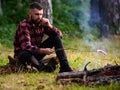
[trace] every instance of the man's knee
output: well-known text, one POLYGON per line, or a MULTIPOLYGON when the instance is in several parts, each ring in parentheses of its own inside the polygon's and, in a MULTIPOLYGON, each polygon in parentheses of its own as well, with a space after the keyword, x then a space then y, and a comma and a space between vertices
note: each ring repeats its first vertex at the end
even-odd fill
POLYGON ((51 40, 60 41, 61 41, 61 37, 58 35, 49 36, 53 39, 51 40))

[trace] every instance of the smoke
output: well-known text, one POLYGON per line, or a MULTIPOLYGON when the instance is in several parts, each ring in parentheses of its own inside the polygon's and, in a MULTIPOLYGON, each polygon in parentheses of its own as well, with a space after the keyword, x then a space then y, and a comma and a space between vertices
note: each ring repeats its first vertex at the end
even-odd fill
POLYGON ((100 21, 99 15, 98 12, 98 8, 96 9, 91 8, 91 2, 90 4, 91 0, 82 0, 79 6, 79 10, 77 11, 78 13, 77 17, 77 21, 79 25, 79 29, 81 33, 82 31, 82 37, 83 41, 87 41, 87 42, 91 40, 95 40, 98 36, 98 31, 99 33, 98 29, 99 30, 97 26, 97 25, 100 21), (91 17, 91 13, 92 13, 95 12, 92 16, 91 17))
MULTIPOLYGON (((97 38, 100 36, 100 27, 101 19, 99 9, 99 0, 82 0, 80 6, 79 4, 79 8, 77 20, 79 24, 79 29, 81 30, 82 34, 82 40, 89 46, 91 50, 99 50, 97 49, 103 50, 107 50, 108 48, 107 43, 105 46, 104 44, 104 40, 103 42, 99 42, 101 41, 97 38)), ((107 41, 109 45, 109 41, 105 40, 106 43, 107 41)))

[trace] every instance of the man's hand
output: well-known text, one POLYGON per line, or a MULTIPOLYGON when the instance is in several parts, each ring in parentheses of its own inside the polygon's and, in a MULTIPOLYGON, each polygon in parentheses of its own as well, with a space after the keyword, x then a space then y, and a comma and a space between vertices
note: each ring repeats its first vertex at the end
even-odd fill
POLYGON ((51 28, 53 28, 52 24, 50 23, 49 19, 45 18, 42 18, 42 22, 47 26, 51 28))
POLYGON ((41 54, 44 54, 49 55, 53 53, 55 51, 53 49, 49 48, 41 48, 40 51, 41 54))
POLYGON ((63 35, 61 31, 60 30, 57 32, 62 39, 63 35))
MULTIPOLYGON (((44 25, 47 26, 52 29, 53 27, 54 26, 50 23, 49 19, 45 18, 43 18, 41 19, 44 25)), ((56 32, 60 35, 61 39, 63 36, 62 32, 59 30, 56 32)))

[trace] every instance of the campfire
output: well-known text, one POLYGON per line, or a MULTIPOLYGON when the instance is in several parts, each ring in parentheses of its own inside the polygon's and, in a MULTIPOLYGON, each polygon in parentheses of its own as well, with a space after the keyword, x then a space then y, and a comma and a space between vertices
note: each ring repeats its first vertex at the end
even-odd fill
POLYGON ((67 72, 59 73, 57 76, 56 80, 57 82, 62 84, 64 85, 73 83, 73 82, 78 84, 81 85, 93 86, 92 87, 94 86, 103 85, 108 85, 112 83, 119 83, 120 85, 120 65, 110 65, 110 64, 105 66, 101 68, 89 70, 87 70, 87 65, 91 62, 88 62, 85 66, 83 71, 79 71, 67 72))

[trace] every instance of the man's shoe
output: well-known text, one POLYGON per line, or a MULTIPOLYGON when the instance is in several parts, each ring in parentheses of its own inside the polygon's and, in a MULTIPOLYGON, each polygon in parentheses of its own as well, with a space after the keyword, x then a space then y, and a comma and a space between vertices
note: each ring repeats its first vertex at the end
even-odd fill
POLYGON ((44 71, 45 67, 46 66, 42 63, 41 62, 38 68, 37 67, 38 71, 42 72, 40 71, 44 71))
POLYGON ((57 65, 59 62, 57 58, 58 57, 51 57, 46 59, 45 59, 40 62, 44 63, 46 65, 57 65))
POLYGON ((73 70, 68 66, 69 67, 64 67, 60 68, 60 69, 59 73, 66 72, 72 72, 73 70))
POLYGON ((50 58, 50 59, 47 64, 50 65, 57 65, 59 63, 57 59, 57 57, 54 57, 50 58))
POLYGON ((48 72, 54 72, 56 69, 56 65, 46 65, 43 71, 48 72))
POLYGON ((39 71, 52 72, 56 70, 56 65, 58 64, 57 57, 49 57, 51 58, 44 59, 38 62, 41 64, 39 70, 39 71))

